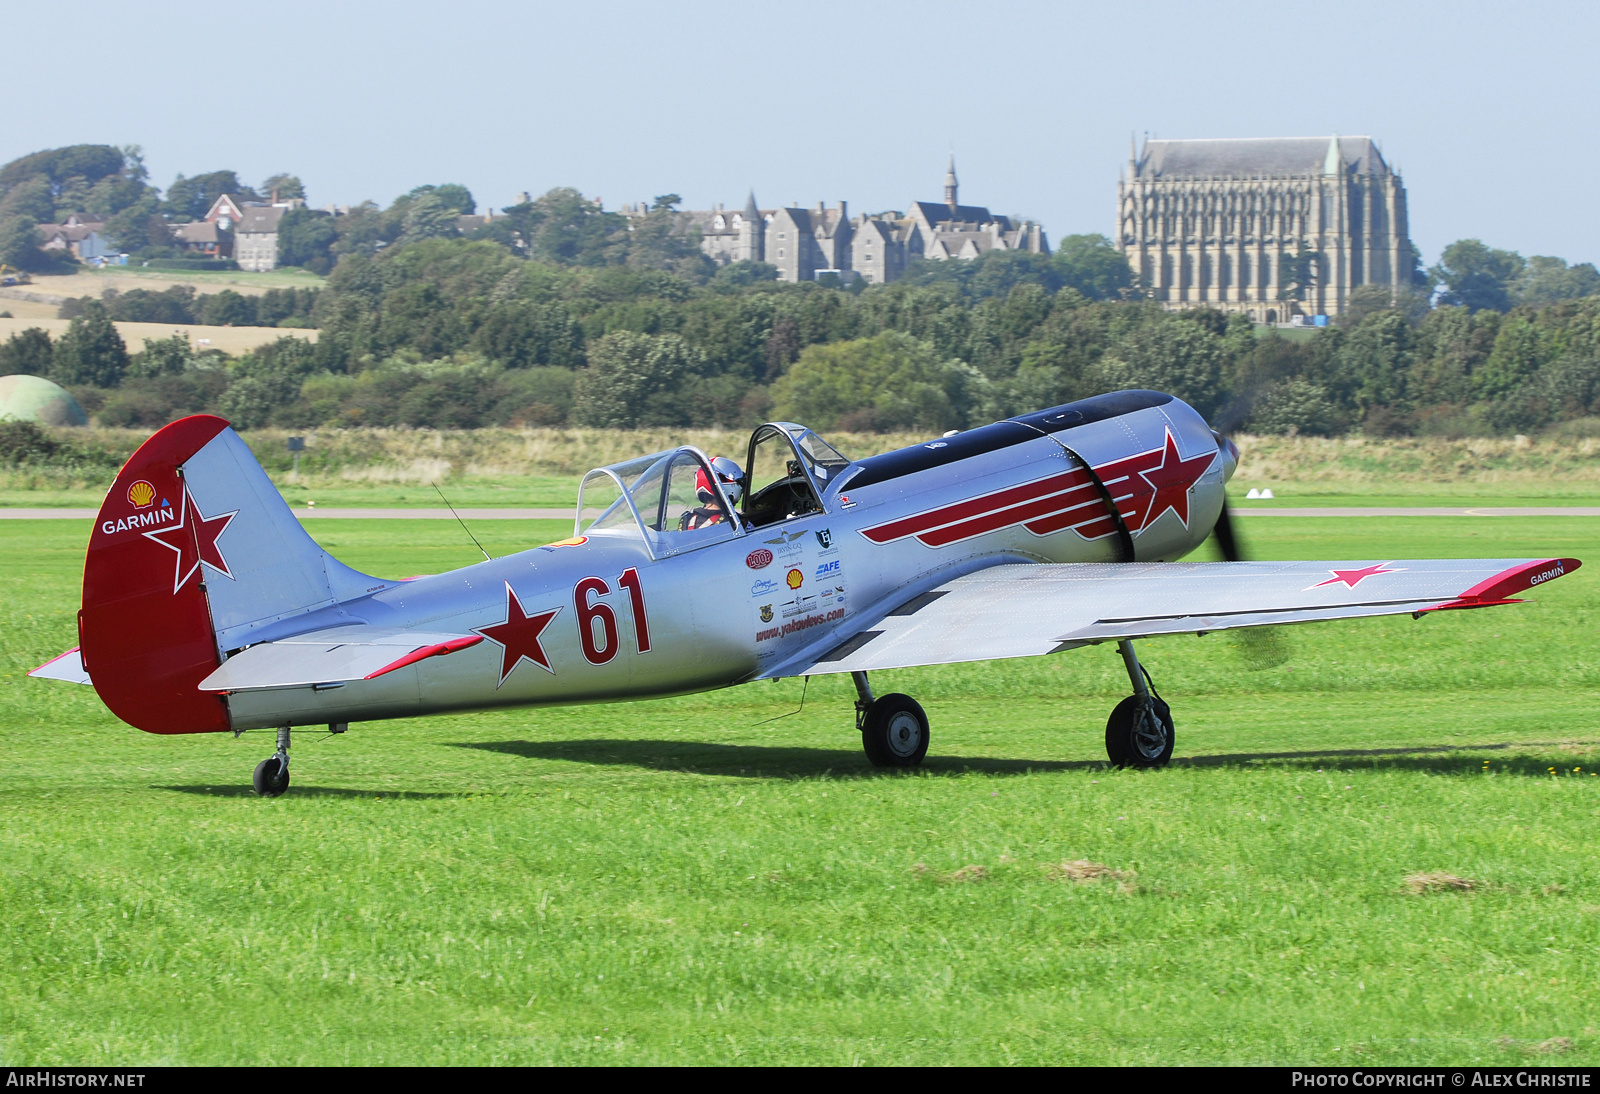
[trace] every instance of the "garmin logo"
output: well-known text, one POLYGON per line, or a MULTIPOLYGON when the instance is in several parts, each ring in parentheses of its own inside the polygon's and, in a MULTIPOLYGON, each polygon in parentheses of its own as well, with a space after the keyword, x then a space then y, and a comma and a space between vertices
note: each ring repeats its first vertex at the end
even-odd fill
POLYGON ((1531 577, 1529 581, 1530 587, 1564 575, 1564 565, 1559 562, 1556 566, 1541 572, 1531 577))

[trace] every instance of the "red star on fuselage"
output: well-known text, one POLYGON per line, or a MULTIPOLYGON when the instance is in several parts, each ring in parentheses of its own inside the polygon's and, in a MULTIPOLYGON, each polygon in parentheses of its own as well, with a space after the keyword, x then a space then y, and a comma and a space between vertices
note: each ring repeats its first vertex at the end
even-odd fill
POLYGON ((505 622, 475 629, 477 633, 502 646, 502 662, 497 690, 523 658, 530 660, 554 675, 554 670, 541 644, 540 635, 559 612, 561 607, 529 616, 525 613, 515 592, 507 581, 506 585, 507 603, 505 622))
POLYGON ((1333 577, 1325 581, 1318 583, 1308 588, 1313 588, 1340 583, 1344 584, 1349 588, 1353 588, 1364 579, 1383 573, 1404 572, 1403 569, 1388 569, 1386 564, 1376 564, 1352 570, 1329 570, 1333 577))
POLYGON ((177 593, 202 564, 233 580, 233 576, 216 542, 240 510, 236 510, 208 518, 202 515, 185 485, 181 504, 182 508, 178 526, 142 533, 148 538, 177 553, 173 593, 177 593))
POLYGON ((1161 454, 1162 462, 1151 470, 1137 472, 1151 487, 1152 492, 1142 515, 1130 526, 1130 530, 1140 530, 1148 526, 1170 509, 1174 511, 1187 529, 1189 522, 1189 496, 1191 490, 1217 457, 1215 450, 1184 460, 1179 453, 1172 432, 1168 429, 1165 436, 1165 444, 1161 454))

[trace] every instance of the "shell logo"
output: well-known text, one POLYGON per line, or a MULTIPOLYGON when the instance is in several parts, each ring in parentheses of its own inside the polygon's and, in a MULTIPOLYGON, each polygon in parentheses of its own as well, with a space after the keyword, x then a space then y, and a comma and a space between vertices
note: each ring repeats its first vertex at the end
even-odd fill
POLYGON ((789 588, 794 589, 800 588, 803 583, 804 576, 801 570, 797 569, 790 569, 787 574, 786 581, 789 588))
POLYGON ((139 480, 130 485, 127 492, 127 500, 137 508, 143 508, 151 504, 156 494, 155 488, 148 481, 139 480))
POLYGON ((544 545, 548 548, 555 548, 569 546, 580 546, 588 542, 588 536, 577 536, 544 545))

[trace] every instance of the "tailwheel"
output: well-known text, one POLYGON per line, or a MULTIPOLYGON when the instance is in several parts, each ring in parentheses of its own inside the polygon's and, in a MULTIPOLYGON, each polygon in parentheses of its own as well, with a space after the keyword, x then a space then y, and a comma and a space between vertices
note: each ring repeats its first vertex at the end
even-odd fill
POLYGON ((879 697, 866 706, 860 717, 863 746, 868 758, 874 766, 908 768, 920 765, 926 754, 929 742, 929 727, 925 712, 915 700, 903 694, 894 693, 879 697))
POLYGON ((1167 765, 1171 758, 1175 742, 1174 725, 1168 704, 1153 694, 1129 696, 1119 703, 1108 720, 1106 731, 1106 748, 1109 759, 1117 767, 1158 768, 1167 765))

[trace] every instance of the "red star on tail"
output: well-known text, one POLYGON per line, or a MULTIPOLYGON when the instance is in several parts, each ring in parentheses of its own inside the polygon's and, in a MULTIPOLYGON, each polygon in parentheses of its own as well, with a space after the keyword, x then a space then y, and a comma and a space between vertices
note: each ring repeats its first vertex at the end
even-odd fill
POLYGON ((1352 589, 1364 579, 1383 573, 1404 572, 1404 569, 1388 569, 1386 564, 1376 564, 1352 570, 1329 570, 1333 577, 1307 588, 1312 588, 1341 583, 1352 589))
POLYGON ((474 629, 488 639, 503 647, 502 662, 497 689, 502 685, 516 666, 524 659, 530 660, 554 675, 554 670, 541 644, 540 637, 543 631, 559 612, 561 607, 530 616, 525 613, 515 592, 506 582, 507 606, 505 622, 474 629))
POLYGON ((1186 460, 1181 457, 1170 429, 1167 429, 1160 465, 1138 473, 1150 486, 1153 491, 1143 515, 1129 524, 1130 530, 1143 529, 1161 516, 1170 508, 1187 528, 1189 524, 1189 509, 1190 491, 1217 457, 1216 452, 1210 451, 1186 460))
POLYGON ((233 580, 233 576, 216 542, 240 510, 208 518, 201 514, 185 484, 178 526, 142 533, 148 538, 177 553, 173 593, 177 593, 202 564, 233 580))

